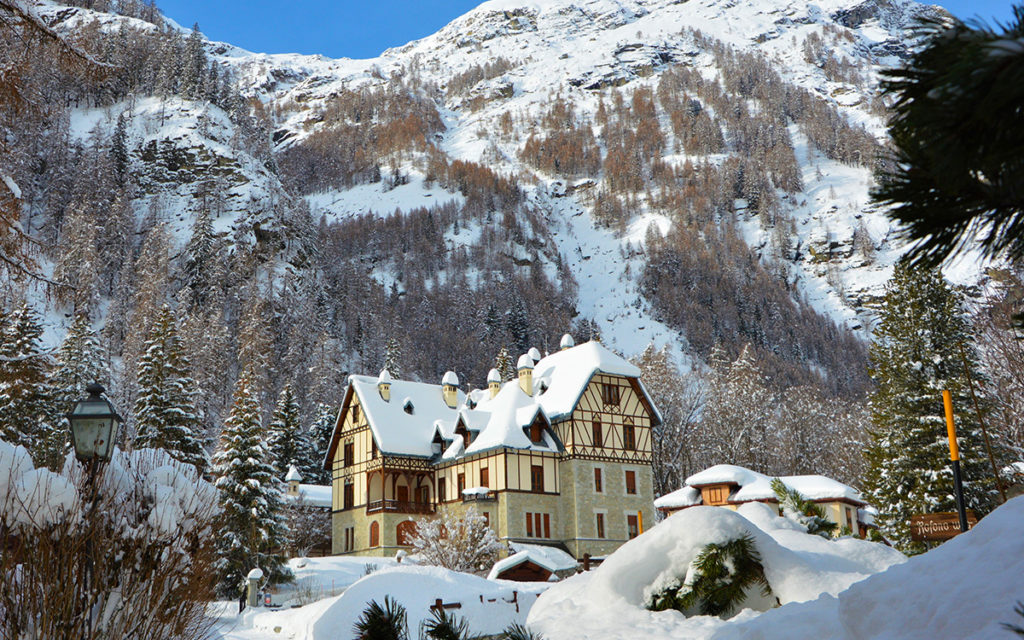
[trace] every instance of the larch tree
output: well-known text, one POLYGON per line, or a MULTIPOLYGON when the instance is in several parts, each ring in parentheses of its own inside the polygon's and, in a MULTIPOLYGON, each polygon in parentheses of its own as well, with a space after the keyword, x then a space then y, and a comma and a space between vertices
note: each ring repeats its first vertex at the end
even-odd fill
MULTIPOLYGON (((996 505, 995 478, 987 460, 982 431, 972 403, 967 376, 981 380, 960 295, 934 270, 916 269, 900 263, 889 280, 871 348, 871 375, 877 387, 870 399, 871 420, 870 441, 865 452, 867 467, 863 483, 865 498, 879 509, 878 525, 900 549, 912 553, 926 550, 923 544, 910 541, 909 523, 912 515, 956 510, 954 487, 941 391, 950 390, 956 415, 966 506, 983 516, 996 505)), ((1001 450, 996 451, 997 459, 1002 460, 1001 450)))
POLYGON ((43 330, 38 314, 26 303, 9 316, 0 328, 0 438, 10 443, 24 445, 31 453, 37 465, 43 465, 50 457, 49 448, 56 439, 54 432, 58 427, 53 420, 53 390, 48 381, 52 360, 42 347, 41 338, 43 330))
POLYGON ((249 571, 260 567, 271 584, 289 581, 292 577, 279 551, 286 542, 286 529, 282 512, 282 483, 274 469, 261 422, 261 403, 253 387, 251 372, 245 371, 238 380, 232 408, 224 426, 219 447, 213 458, 212 473, 219 495, 219 503, 222 509, 220 526, 217 532, 217 552, 218 592, 225 597, 237 596, 249 571))
POLYGON ((300 410, 291 384, 287 384, 280 393, 269 425, 268 446, 272 462, 279 478, 283 478, 290 466, 294 466, 306 478, 306 470, 313 466, 311 461, 315 456, 309 436, 301 424, 300 410))
POLYGON ((681 487, 686 477, 700 470, 695 459, 695 430, 704 400, 704 389, 695 376, 680 374, 666 346, 656 351, 652 343, 632 362, 640 368, 644 385, 662 416, 662 422, 654 431, 652 439, 653 447, 653 466, 655 495, 663 495, 681 487))
POLYGON ((145 447, 165 449, 175 459, 194 466, 201 472, 205 469, 207 461, 195 408, 196 385, 190 374, 188 362, 179 339, 175 320, 170 308, 165 306, 159 313, 139 359, 137 375, 138 391, 134 408, 135 436, 134 443, 136 448, 145 447))

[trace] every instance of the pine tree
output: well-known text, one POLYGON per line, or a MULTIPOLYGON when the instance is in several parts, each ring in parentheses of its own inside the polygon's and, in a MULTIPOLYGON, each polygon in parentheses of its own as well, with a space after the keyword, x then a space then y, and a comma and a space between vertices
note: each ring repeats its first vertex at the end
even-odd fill
POLYGON ((502 379, 507 381, 515 379, 517 375, 515 368, 515 364, 507 348, 502 346, 495 359, 494 367, 501 375, 502 379))
POLYGON ((47 443, 44 464, 51 469, 58 469, 70 443, 70 426, 65 416, 71 411, 75 403, 86 396, 85 386, 94 383, 107 384, 109 375, 104 352, 86 314, 80 312, 75 317, 56 355, 57 364, 50 377, 50 384, 54 394, 54 402, 52 410, 52 421, 59 427, 52 432, 54 437, 47 443))
POLYGON ((402 363, 403 356, 400 344, 395 338, 390 338, 387 343, 384 363, 384 367, 394 379, 401 379, 402 363))
POLYGON ((770 486, 786 516, 805 526, 808 534, 816 535, 829 539, 838 528, 838 524, 828 519, 822 506, 805 498, 799 491, 788 486, 779 478, 773 478, 770 486))
POLYGON ((287 384, 280 394, 269 426, 268 445, 272 462, 278 476, 282 478, 293 464, 305 478, 305 471, 312 466, 315 455, 308 433, 302 428, 300 417, 300 408, 296 400, 291 384, 287 384))
POLYGON ((941 390, 948 389, 952 394, 963 475, 966 506, 982 516, 994 507, 994 479, 987 460, 980 426, 969 396, 967 375, 980 380, 960 295, 935 271, 911 268, 903 264, 897 266, 888 285, 871 349, 871 375, 877 387, 870 400, 871 417, 870 442, 865 454, 868 467, 864 480, 864 497, 880 511, 877 521, 883 532, 900 548, 910 553, 924 551, 923 544, 909 541, 909 522, 912 515, 956 510, 941 390))
POLYGON ((41 339, 43 331, 39 317, 26 302, 16 311, 8 316, 0 334, 0 438, 12 444, 25 446, 31 453, 37 466, 43 465, 49 457, 49 446, 58 438, 53 432, 60 427, 52 421, 53 401, 53 392, 48 380, 52 359, 42 350, 41 339))
POLYGON ((122 112, 118 117, 114 132, 111 141, 111 157, 117 180, 118 186, 124 186, 130 158, 128 150, 127 129, 127 121, 126 112, 122 112))
POLYGON ((174 317, 166 305, 160 312, 144 346, 143 355, 139 358, 137 375, 138 389, 134 410, 136 434, 135 447, 164 448, 176 459, 194 466, 201 472, 206 468, 206 459, 195 406, 196 385, 189 372, 189 364, 180 343, 174 317))
POLYGON ((333 433, 336 420, 337 410, 325 404, 319 404, 312 424, 309 431, 309 437, 315 449, 315 454, 312 458, 310 467, 306 469, 299 469, 304 478, 309 478, 308 482, 324 485, 329 485, 332 481, 331 472, 323 467, 323 461, 325 460, 333 433))
POLYGON ((509 339, 512 345, 520 354, 526 352, 530 347, 529 324, 528 317, 524 306, 520 297, 515 295, 505 318, 505 324, 509 339))
POLYGON ((201 34, 198 23, 195 23, 185 43, 182 75, 181 82, 181 92, 184 97, 191 99, 201 99, 205 93, 206 58, 201 34))
POLYGON ((271 462, 260 417, 261 410, 259 398, 252 386, 252 374, 246 370, 238 380, 233 406, 224 426, 219 449, 214 456, 211 471, 220 494, 221 524, 217 533, 218 560, 215 564, 219 578, 218 591, 225 597, 236 597, 248 571, 259 567, 272 584, 288 581, 292 577, 282 558, 276 551, 285 545, 285 528, 281 510, 282 496, 281 483, 271 462))

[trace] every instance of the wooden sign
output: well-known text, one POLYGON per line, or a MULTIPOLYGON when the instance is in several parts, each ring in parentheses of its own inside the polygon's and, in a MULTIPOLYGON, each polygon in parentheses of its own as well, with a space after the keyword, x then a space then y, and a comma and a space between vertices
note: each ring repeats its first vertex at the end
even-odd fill
MULTIPOLYGON (((952 512, 930 514, 911 516, 911 540, 916 541, 942 541, 950 539, 961 533, 958 514, 952 512)), ((968 528, 972 528, 977 524, 977 519, 973 511, 967 510, 968 528)))

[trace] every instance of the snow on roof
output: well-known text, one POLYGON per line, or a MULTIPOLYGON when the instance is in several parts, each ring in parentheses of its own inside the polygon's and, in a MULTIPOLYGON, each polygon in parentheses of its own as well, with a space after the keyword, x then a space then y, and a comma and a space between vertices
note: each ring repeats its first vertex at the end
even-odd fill
POLYGON ((575 342, 573 338, 570 334, 566 333, 561 337, 560 344, 560 349, 566 349, 575 346, 575 342))
POLYGON ((300 499, 305 505, 319 507, 332 507, 332 486, 304 484, 299 484, 298 491, 298 495, 284 494, 284 498, 291 502, 298 502, 300 499))
POLYGON ((512 542, 510 545, 512 552, 527 551, 536 556, 543 557, 552 566, 558 571, 575 569, 579 564, 573 556, 559 548, 551 546, 512 542))
POLYGON ((495 563, 492 568, 487 577, 488 580, 494 580, 499 579, 500 574, 510 569, 529 561, 553 573, 557 570, 548 560, 546 557, 531 550, 524 550, 513 554, 495 563))
POLYGON ((639 379, 641 372, 637 367, 611 351, 596 341, 591 341, 557 352, 542 359, 536 365, 533 376, 535 391, 547 387, 539 397, 539 401, 549 419, 555 421, 568 416, 573 410, 577 402, 593 375, 598 372, 636 378, 643 393, 656 414, 655 419, 660 423, 660 415, 654 405, 639 379))
POLYGON ((655 499, 654 504, 656 508, 663 509, 669 509, 682 508, 701 504, 702 499, 700 491, 696 488, 687 486, 655 499))
POLYGON ((752 482, 762 475, 740 466, 725 464, 718 464, 685 478, 685 484, 693 486, 728 483, 743 485, 752 482))
POLYGON ((392 381, 392 377, 386 368, 381 370, 378 379, 378 384, 383 383, 389 383, 392 381))
MULTIPOLYGON (((349 380, 382 453, 430 458, 433 454, 432 441, 435 431, 435 421, 440 420, 454 425, 457 415, 456 410, 446 405, 440 388, 435 385, 399 380, 392 380, 392 392, 394 396, 405 398, 399 403, 385 401, 376 390, 377 379, 369 376, 351 375, 349 380), (404 407, 408 403, 415 407, 411 414, 405 412, 404 407)), ((457 405, 465 401, 465 394, 457 390, 457 405)))
MULTIPOLYGON (((494 398, 481 401, 472 413, 477 419, 486 415, 486 423, 482 425, 477 436, 466 449, 467 454, 483 451, 499 447, 509 447, 521 449, 557 450, 557 446, 548 433, 543 433, 543 443, 533 443, 523 429, 530 426, 539 412, 543 415, 541 407, 534 398, 525 394, 517 382, 513 381, 505 384, 494 398)), ((471 412, 463 411, 464 416, 471 412)))
POLYGON ((442 379, 442 384, 445 385, 455 386, 455 387, 459 386, 459 381, 458 377, 455 372, 448 370, 450 371, 446 371, 442 379))
MULTIPOLYGON (((758 501, 777 498, 770 485, 774 476, 765 475, 740 466, 723 464, 710 467, 687 478, 685 483, 691 487, 698 487, 716 484, 734 484, 740 486, 729 498, 730 502, 758 501)), ((828 500, 845 499, 860 504, 865 504, 862 495, 853 488, 830 478, 818 475, 800 475, 796 476, 778 476, 786 486, 797 491, 806 498, 812 500, 828 500)), ((667 498, 678 492, 662 497, 667 498)))
POLYGON ((290 465, 288 472, 285 477, 285 481, 288 482, 297 481, 301 482, 302 476, 294 465, 290 465))
POLYGON ((535 363, 542 359, 542 356, 539 350, 535 347, 531 347, 528 351, 527 354, 535 363))
POLYGON ((496 382, 502 382, 501 376, 497 369, 493 368, 488 371, 487 377, 487 383, 496 382))
POLYGON ((517 370, 524 369, 533 369, 535 365, 535 361, 527 354, 522 354, 517 361, 517 370))

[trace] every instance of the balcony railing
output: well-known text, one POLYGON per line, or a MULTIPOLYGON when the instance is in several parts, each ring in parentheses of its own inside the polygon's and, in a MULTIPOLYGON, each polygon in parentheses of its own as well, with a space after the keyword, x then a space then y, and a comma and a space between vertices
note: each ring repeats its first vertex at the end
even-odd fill
POLYGON ((388 512, 399 513, 422 514, 431 514, 435 512, 435 508, 434 504, 392 500, 378 500, 367 503, 367 513, 388 512))

